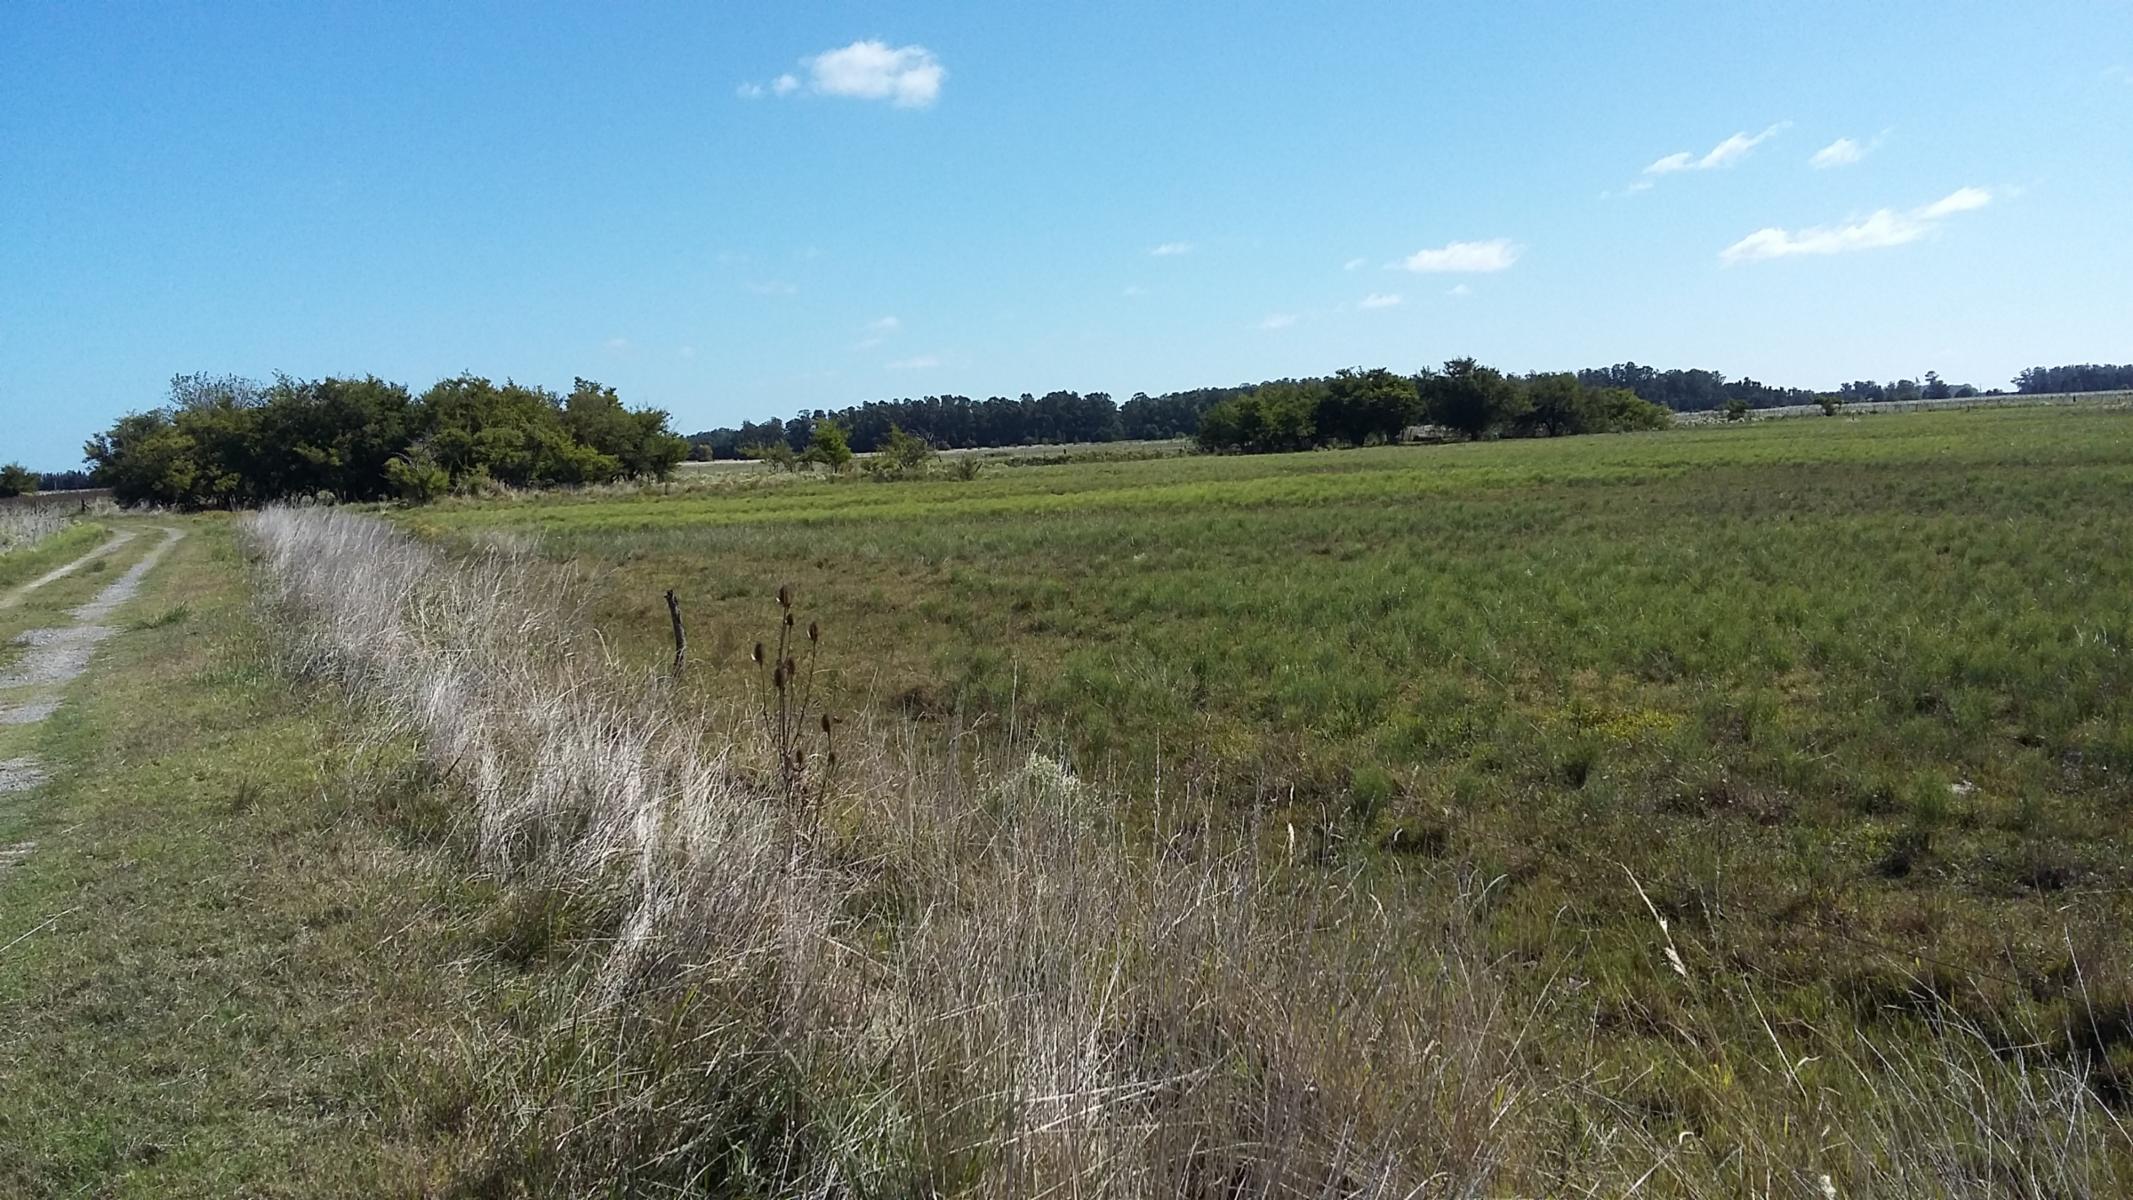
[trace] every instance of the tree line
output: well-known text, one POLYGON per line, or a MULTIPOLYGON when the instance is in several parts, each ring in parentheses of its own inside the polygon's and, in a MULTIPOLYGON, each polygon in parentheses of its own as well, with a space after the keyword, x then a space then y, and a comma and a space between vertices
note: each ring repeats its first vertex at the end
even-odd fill
POLYGON ((2133 390, 2133 363, 2125 364, 2083 364, 2052 367, 2034 367, 2023 370, 2013 380, 2019 393, 2036 394, 2098 391, 2133 390))
POLYGON ((84 446, 94 483, 112 488, 119 503, 195 508, 251 506, 291 498, 324 496, 349 502, 398 498, 416 502, 497 485, 524 487, 601 483, 621 478, 665 478, 688 453, 688 443, 670 430, 664 410, 626 408, 613 388, 579 378, 566 396, 535 387, 465 375, 441 380, 422 393, 375 377, 304 380, 283 376, 266 385, 235 376, 197 374, 174 377, 165 405, 125 416, 84 446))
POLYGON ((1197 436, 1201 448, 1214 451, 1270 452, 1397 441, 1418 425, 1465 438, 1552 436, 1662 428, 1671 423, 1671 413, 1624 388, 1586 386, 1573 372, 1512 376, 1467 357, 1407 377, 1386 369, 1345 369, 1325 378, 1277 381, 1218 400, 1201 415, 1197 436))
MULTIPOLYGON (((1117 405, 1107 393, 1062 391, 980 399, 950 394, 867 402, 844 408, 802 410, 793 416, 712 429, 689 435, 692 458, 759 457, 781 442, 792 455, 804 454, 818 421, 832 421, 846 432, 852 450, 864 453, 883 449, 893 428, 940 448, 1001 447, 1041 443, 1171 439, 1199 436, 1204 415, 1219 405, 1247 395, 1299 389, 1316 395, 1334 376, 1197 388, 1154 395, 1139 393, 1117 405)), ((1588 392, 1619 390, 1673 412, 1757 409, 1818 403, 1942 398, 1989 394, 1967 384, 1950 384, 1930 370, 1920 379, 1851 381, 1834 393, 1777 385, 1703 369, 1662 369, 1626 362, 1568 373, 1588 392)), ((2083 366, 2027 369, 2014 381, 2022 392, 2133 388, 2133 367, 2083 366)))
POLYGON ((1015 399, 995 395, 981 401, 955 394, 870 402, 836 410, 804 410, 788 420, 771 419, 691 434, 694 458, 764 457, 780 444, 795 454, 806 451, 818 423, 829 420, 841 428, 854 452, 874 452, 886 446, 894 429, 942 448, 994 447, 1044 443, 1107 442, 1140 435, 1129 433, 1123 412, 1106 392, 1083 393, 1059 390, 1036 396, 1026 393, 1015 399))

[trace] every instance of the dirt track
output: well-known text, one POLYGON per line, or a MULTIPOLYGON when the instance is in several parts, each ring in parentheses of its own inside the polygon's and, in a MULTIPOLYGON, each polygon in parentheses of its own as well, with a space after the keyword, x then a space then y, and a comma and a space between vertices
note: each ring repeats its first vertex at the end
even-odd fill
MULTIPOLYGON (((42 720, 58 708, 62 687, 86 671, 98 646, 118 630, 102 621, 137 593, 142 581, 183 534, 179 529, 165 527, 163 540, 89 601, 71 610, 72 624, 29 631, 16 640, 27 649, 17 664, 0 676, 0 693, 18 692, 12 699, 0 700, 0 726, 28 725, 42 720)), ((87 554, 0 597, 0 609, 17 604, 30 593, 125 545, 137 535, 128 529, 87 554)), ((44 782, 44 770, 34 759, 18 758, 0 762, 0 795, 29 790, 44 782)), ((0 845, 0 876, 30 853, 35 843, 0 845)))

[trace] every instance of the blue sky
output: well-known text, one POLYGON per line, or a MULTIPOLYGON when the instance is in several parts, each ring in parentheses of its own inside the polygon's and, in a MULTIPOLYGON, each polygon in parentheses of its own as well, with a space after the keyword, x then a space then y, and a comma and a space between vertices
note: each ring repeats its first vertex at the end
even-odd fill
POLYGON ((378 374, 420 386, 462 370, 565 388, 580 374, 672 411, 684 430, 898 394, 1161 390, 1378 364, 1407 369, 1465 353, 1516 370, 1637 361, 1813 386, 1926 371, 1991 387, 2028 364, 2133 359, 2133 4, 1245 4, 105 5, 14 2, 0 7, 0 460, 72 466, 83 438, 126 410, 156 405, 174 372, 378 374))

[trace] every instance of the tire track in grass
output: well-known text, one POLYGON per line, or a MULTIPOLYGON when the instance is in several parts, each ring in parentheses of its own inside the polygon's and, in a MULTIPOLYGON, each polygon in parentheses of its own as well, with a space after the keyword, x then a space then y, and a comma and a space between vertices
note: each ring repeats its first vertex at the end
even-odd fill
MULTIPOLYGON (((58 708, 63 687, 86 671, 99 645, 118 631, 103 620, 138 593, 142 581, 184 533, 177 528, 163 527, 164 539, 91 600, 71 610, 72 624, 28 631, 15 640, 26 649, 20 660, 0 677, 0 693, 26 690, 26 696, 0 703, 0 728, 38 723, 58 708)), ((0 608, 18 603, 23 596, 128 543, 136 534, 123 530, 106 543, 78 559, 0 597, 0 608)), ((27 791, 43 783, 46 772, 33 758, 17 758, 0 762, 0 797, 27 791)), ((0 845, 0 878, 35 849, 34 841, 0 845)))
POLYGON ((0 595, 0 610, 13 607, 39 588, 63 578, 99 558, 110 555, 132 541, 136 534, 134 530, 121 530, 101 544, 79 557, 0 595))

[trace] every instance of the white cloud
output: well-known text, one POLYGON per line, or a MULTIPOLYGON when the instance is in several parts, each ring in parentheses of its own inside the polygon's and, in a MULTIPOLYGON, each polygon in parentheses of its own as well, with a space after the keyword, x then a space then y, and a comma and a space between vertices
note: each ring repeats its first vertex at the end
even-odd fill
POLYGON ((936 355, 919 355, 886 363, 885 368, 893 370, 915 370, 937 368, 941 361, 936 355))
POLYGON ((1361 268, 1367 264, 1367 259, 1363 257, 1357 257, 1347 260, 1343 265, 1343 271, 1353 271, 1361 268))
POLYGON ((1817 152, 1808 160, 1815 169, 1828 169, 1857 163, 1866 156, 1868 148, 1850 137, 1840 137, 1817 152))
POLYGON ((1446 291, 1446 295, 1456 297, 1464 297, 1472 294, 1472 288, 1467 284, 1461 283, 1455 285, 1446 291))
POLYGON ((932 52, 919 45, 892 47, 878 40, 866 40, 799 60, 807 78, 789 72, 778 75, 766 85, 751 81, 738 85, 737 96, 754 101, 768 95, 787 97, 806 89, 812 94, 870 100, 887 100, 897 107, 924 108, 934 104, 947 73, 932 52))
POLYGON ((1953 214, 1975 210, 1986 206, 1993 200, 1992 192, 1982 188, 1965 186, 1918 211, 1918 217, 1927 220, 1934 220, 1953 214))
POLYGON ((1774 124, 1752 136, 1743 131, 1729 136, 1700 157, 1689 151, 1682 151, 1667 155, 1653 162, 1644 169, 1645 175, 1661 175, 1693 170, 1709 170, 1729 166, 1746 156, 1753 148, 1784 130, 1790 125, 1789 121, 1774 124))
MULTIPOLYGON (((930 51, 919 45, 892 47, 878 40, 865 40, 803 60, 810 90, 817 94, 869 100, 888 100, 896 107, 925 108, 936 102, 947 71, 930 51)), ((782 95, 798 89, 799 80, 789 75, 781 77, 771 86, 782 95)))
POLYGON ((1524 248, 1503 237, 1484 241, 1464 242, 1451 242, 1440 248, 1422 250, 1392 265, 1417 273, 1439 273, 1443 272, 1480 273, 1500 271, 1512 266, 1523 253, 1524 248))
POLYGON ((602 345, 608 352, 620 353, 628 350, 632 343, 625 337, 617 336, 607 339, 602 345))
POLYGON ((1194 248, 1194 244, 1189 242, 1175 241, 1162 243, 1150 249, 1149 255, 1159 257, 1177 256, 1190 253, 1194 248))
POLYGON ((1270 314, 1258 323, 1257 328, 1264 331, 1272 331, 1288 328, 1297 324, 1298 318, 1295 314, 1270 314))
POLYGON ((1720 260, 1727 265, 1802 255, 1828 255, 1895 246, 1917 241, 1933 232, 1941 221, 1954 214, 1979 209, 1992 201, 1992 193, 1982 188, 1964 187, 1933 203, 1906 211, 1884 208, 1846 224, 1805 228, 1793 231, 1773 226, 1757 230, 1721 251, 1720 260))
POLYGON ((1373 293, 1366 296, 1358 302, 1358 307, 1364 309, 1377 309, 1397 306, 1402 303, 1402 298, 1399 294, 1373 293))

